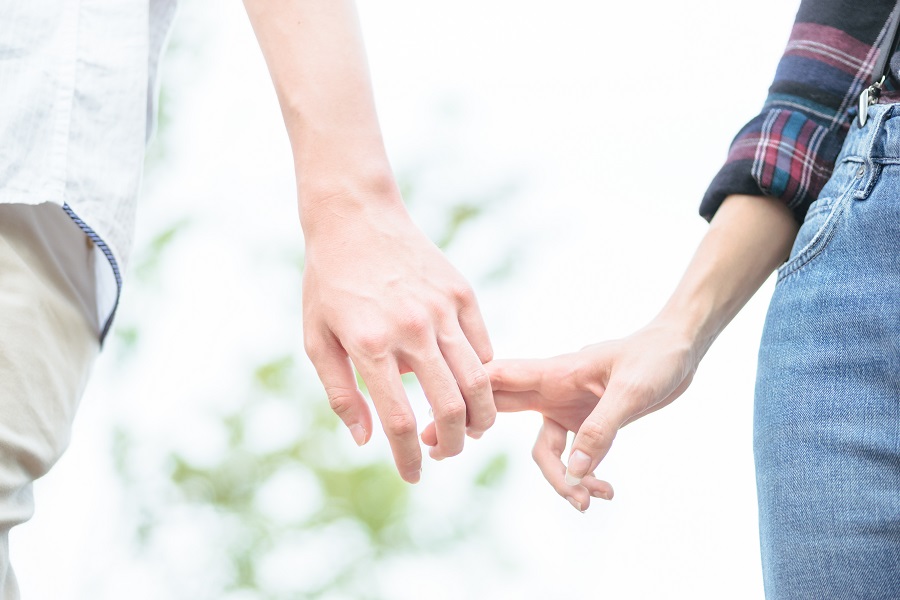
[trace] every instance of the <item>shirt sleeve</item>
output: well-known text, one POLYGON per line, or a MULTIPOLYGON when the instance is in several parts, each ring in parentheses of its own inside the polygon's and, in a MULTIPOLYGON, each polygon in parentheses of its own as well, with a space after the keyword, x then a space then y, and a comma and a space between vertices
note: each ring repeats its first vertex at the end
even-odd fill
POLYGON ((709 221, 727 196, 734 194, 763 195, 779 198, 791 209, 798 221, 802 221, 810 204, 814 201, 830 176, 852 120, 857 111, 858 97, 871 82, 878 48, 895 0, 802 0, 785 52, 779 63, 762 112, 747 123, 733 140, 725 164, 714 178, 701 203, 700 214, 709 221))

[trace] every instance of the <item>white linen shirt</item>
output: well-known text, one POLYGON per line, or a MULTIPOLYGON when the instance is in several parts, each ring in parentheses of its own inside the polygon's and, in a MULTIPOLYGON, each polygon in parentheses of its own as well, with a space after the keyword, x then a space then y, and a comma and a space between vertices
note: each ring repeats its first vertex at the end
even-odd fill
POLYGON ((175 12, 177 0, 0 0, 0 203, 36 205, 49 202, 61 206, 91 239, 102 259, 96 261, 98 333, 102 339, 109 329, 122 286, 122 273, 128 261, 133 235, 136 202, 141 181, 146 143, 155 125, 158 62, 175 12))

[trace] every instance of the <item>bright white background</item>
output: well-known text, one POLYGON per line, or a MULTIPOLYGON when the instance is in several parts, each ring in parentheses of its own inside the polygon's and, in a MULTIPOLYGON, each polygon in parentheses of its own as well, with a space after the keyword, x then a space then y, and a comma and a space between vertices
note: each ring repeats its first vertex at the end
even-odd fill
MULTIPOLYGON (((455 192, 477 195, 513 185, 515 190, 466 233, 450 257, 475 283, 498 357, 550 355, 630 332, 658 311, 706 228, 695 208, 736 132, 760 107, 788 34, 798 2, 723 3, 710 0, 626 2, 505 0, 438 2, 418 0, 359 0, 382 124, 392 160, 399 170, 431 169, 412 212, 427 230, 455 192), (515 276, 501 286, 481 286, 482 274, 512 247, 517 257, 515 276)), ((166 73, 179 98, 168 167, 146 191, 139 217, 142 237, 184 213, 200 224, 167 268, 178 298, 154 299, 168 309, 146 310, 155 362, 142 364, 123 386, 112 356, 102 356, 79 415, 71 448, 54 471, 37 485, 38 515, 13 536, 13 557, 26 600, 93 598, 161 598, 155 578, 123 559, 117 488, 110 468, 110 422, 131 418, 163 441, 202 438, 178 428, 193 407, 182 404, 192 393, 210 403, 209 385, 227 387, 229 364, 264 355, 274 347, 299 350, 300 318, 268 310, 274 295, 293 294, 246 257, 299 241, 289 149, 267 72, 240 3, 194 0, 187 3, 175 26, 198 46, 197 56, 166 73), (207 364, 191 364, 185 329, 209 345, 207 364), (247 311, 224 313, 217 300, 223 293, 238 298, 247 311)), ((618 490, 613 503, 595 502, 588 514, 578 514, 544 482, 529 455, 540 420, 532 414, 503 417, 486 437, 454 460, 426 464, 417 500, 443 502, 476 461, 501 448, 517 459, 491 513, 491 531, 442 564, 414 564, 396 576, 395 598, 760 598, 762 593, 758 551, 751 423, 755 356, 771 280, 712 348, 690 390, 676 404, 624 430, 600 471, 618 490), (504 569, 483 568, 478 553, 503 553, 504 569)), ((381 434, 360 452, 390 456, 381 434)))

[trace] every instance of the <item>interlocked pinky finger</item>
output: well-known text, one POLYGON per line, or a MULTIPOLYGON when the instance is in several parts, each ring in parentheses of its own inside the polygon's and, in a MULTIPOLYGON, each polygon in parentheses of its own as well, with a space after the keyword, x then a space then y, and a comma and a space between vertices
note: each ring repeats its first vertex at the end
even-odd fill
POLYGON ((431 447, 436 446, 438 442, 437 440, 436 425, 434 421, 432 421, 424 428, 420 435, 420 438, 425 445, 431 447))
POLYGON ((567 430, 553 420, 545 417, 533 450, 533 458, 550 485, 577 510, 584 512, 590 505, 590 493, 584 485, 569 486, 565 480, 566 468, 561 459, 566 447, 567 430))

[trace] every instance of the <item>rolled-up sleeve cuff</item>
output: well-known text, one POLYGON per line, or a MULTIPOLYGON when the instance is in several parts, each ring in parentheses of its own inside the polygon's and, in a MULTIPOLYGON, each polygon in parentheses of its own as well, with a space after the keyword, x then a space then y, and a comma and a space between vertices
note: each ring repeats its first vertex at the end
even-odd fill
POLYGON ((821 125, 801 112, 772 108, 757 116, 742 129, 733 141, 725 164, 714 178, 701 203, 699 214, 710 221, 727 196, 735 194, 762 195, 779 198, 791 209, 798 222, 802 221, 809 207, 824 186, 831 174, 843 140, 842 132, 821 125))

